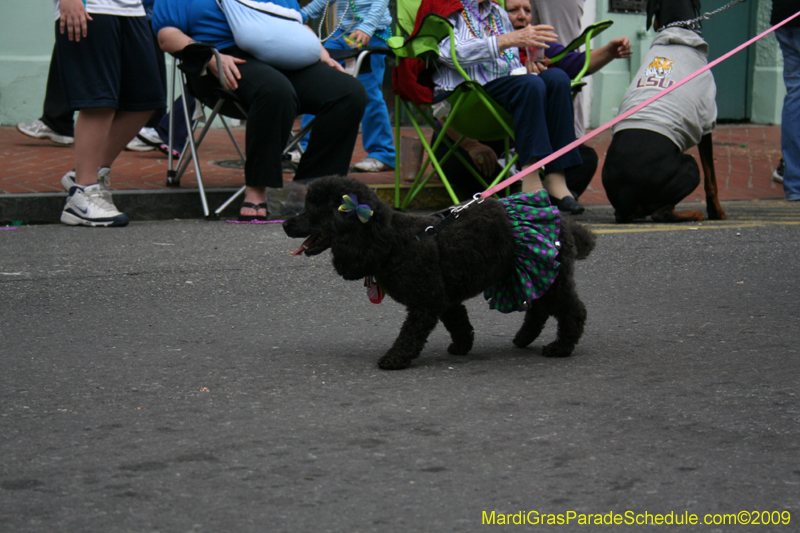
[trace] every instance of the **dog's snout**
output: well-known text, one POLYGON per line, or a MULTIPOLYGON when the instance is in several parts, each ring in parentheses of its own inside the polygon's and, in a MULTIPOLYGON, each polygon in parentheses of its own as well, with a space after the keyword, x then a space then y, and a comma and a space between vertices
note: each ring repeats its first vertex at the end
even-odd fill
POLYGON ((294 216, 287 219, 283 222, 282 227, 286 235, 293 238, 304 238, 310 235, 309 225, 303 214, 294 216))

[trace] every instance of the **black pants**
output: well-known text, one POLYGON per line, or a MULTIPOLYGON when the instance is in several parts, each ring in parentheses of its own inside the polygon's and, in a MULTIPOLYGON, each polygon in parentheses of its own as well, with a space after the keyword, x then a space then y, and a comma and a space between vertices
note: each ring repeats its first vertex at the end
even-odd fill
POLYGON ((663 207, 674 206, 694 191, 700 182, 700 172, 697 163, 692 156, 682 153, 677 145, 668 138, 651 130, 628 129, 615 133, 608 150, 602 173, 602 182, 608 198, 619 216, 626 217, 637 215, 646 216, 663 207))
MULTIPOLYGON (((159 72, 161 76, 161 83, 164 94, 167 95, 167 76, 165 54, 160 48, 156 34, 151 27, 151 31, 153 38, 154 45, 156 53, 156 58, 159 72)), ((152 128, 157 128, 161 120, 167 112, 166 108, 162 108, 154 111, 145 125, 145 127, 152 128)))
MULTIPOLYGON (((282 152, 288 141, 294 121, 298 115, 311 114, 316 116, 307 149, 295 174, 295 181, 304 181, 328 175, 347 175, 358 133, 358 128, 367 103, 367 96, 363 84, 357 79, 320 62, 299 70, 279 70, 260 61, 236 47, 230 47, 221 52, 245 59, 247 63, 238 65, 241 75, 236 93, 247 107, 245 183, 249 186, 282 188, 282 152)), ((204 76, 192 84, 198 99, 205 101, 208 93, 219 82, 212 76, 204 76)))
POLYGON ((71 108, 65 94, 59 73, 57 56, 55 46, 54 47, 49 68, 44 104, 43 107, 43 114, 40 120, 56 133, 74 138, 74 112, 71 108))

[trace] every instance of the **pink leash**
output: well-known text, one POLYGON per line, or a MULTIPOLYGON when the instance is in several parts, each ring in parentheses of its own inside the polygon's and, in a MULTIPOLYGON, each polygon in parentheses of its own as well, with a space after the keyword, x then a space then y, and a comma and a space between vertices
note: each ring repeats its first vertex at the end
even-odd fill
POLYGON ((642 103, 627 111, 598 128, 593 130, 582 137, 565 146, 552 154, 538 161, 524 170, 510 177, 481 194, 481 198, 486 198, 517 181, 530 173, 535 171, 618 123, 638 111, 686 83, 747 47, 799 16, 800 10, 798 12, 722 56, 713 61, 702 68, 642 103))

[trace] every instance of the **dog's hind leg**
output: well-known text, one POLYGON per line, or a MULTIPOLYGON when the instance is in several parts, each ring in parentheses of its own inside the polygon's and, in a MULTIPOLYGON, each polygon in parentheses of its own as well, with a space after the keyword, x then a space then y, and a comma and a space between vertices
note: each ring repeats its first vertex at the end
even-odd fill
POLYGON ((378 365, 381 369, 390 370, 397 370, 407 368, 413 359, 419 356, 431 332, 439 321, 436 313, 425 309, 410 309, 398 337, 390 349, 378 360, 378 365))
POLYGON ((553 316, 558 320, 557 339, 542 349, 542 355, 546 357, 566 357, 572 354, 575 346, 582 336, 587 315, 585 306, 574 291, 574 290, 562 292, 553 316))
POLYGON ((539 336, 549 316, 543 303, 539 300, 534 300, 531 306, 526 312, 523 324, 517 333, 513 341, 516 346, 522 348, 526 347, 539 336))
POLYGON ((467 355, 472 348, 474 340, 474 331, 468 317, 467 311, 463 304, 456 304, 446 309, 439 317, 451 336, 453 342, 448 348, 448 352, 453 355, 467 355))
POLYGON ((727 216, 720 204, 718 193, 718 189, 713 157, 713 147, 712 134, 708 133, 703 136, 698 146, 704 177, 704 188, 706 196, 706 200, 708 216, 709 220, 725 220, 727 216))

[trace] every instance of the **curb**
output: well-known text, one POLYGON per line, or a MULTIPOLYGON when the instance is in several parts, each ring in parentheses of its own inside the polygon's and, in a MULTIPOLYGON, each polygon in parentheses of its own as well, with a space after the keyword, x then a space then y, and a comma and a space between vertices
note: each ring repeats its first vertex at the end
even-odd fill
MULTIPOLYGON (((128 215, 132 221, 145 221, 179 219, 202 219, 204 216, 197 188, 172 190, 164 189, 155 190, 112 191, 114 203, 120 211, 128 215)), ((58 224, 67 196, 67 192, 57 193, 5 194, 0 195, 0 225, 20 224, 58 224)), ((439 210, 450 206, 451 202, 444 186, 428 185, 409 206, 409 210, 439 210)), ((212 213, 239 188, 216 188, 206 190, 209 209, 212 213)), ((394 201, 394 186, 377 185, 371 187, 381 199, 393 205, 394 201)), ((239 202, 234 202, 221 213, 221 217, 235 217, 238 212, 239 202)), ((405 196, 402 189, 401 198, 405 196)))

